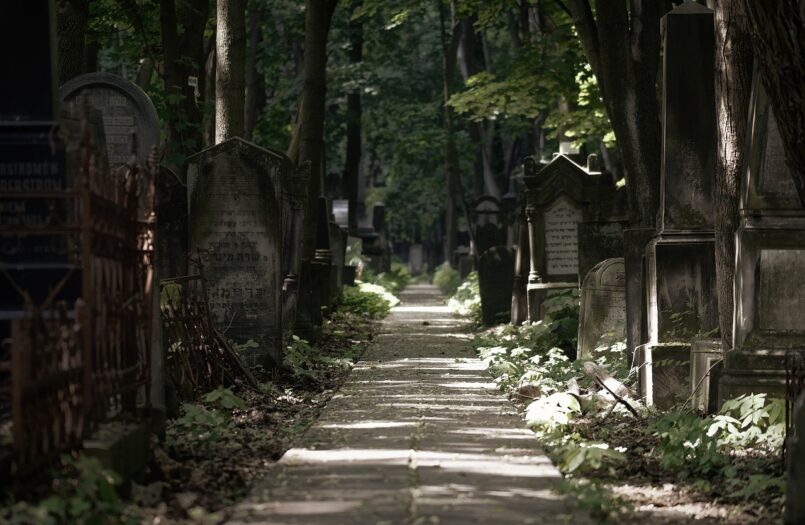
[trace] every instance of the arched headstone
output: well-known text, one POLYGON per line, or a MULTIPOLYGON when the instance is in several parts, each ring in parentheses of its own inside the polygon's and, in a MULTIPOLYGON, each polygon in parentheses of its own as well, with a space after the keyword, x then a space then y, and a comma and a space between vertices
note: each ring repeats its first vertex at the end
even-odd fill
POLYGON ((594 351, 600 342, 615 342, 625 338, 625 317, 626 313, 624 260, 620 258, 613 258, 600 262, 585 276, 581 291, 581 304, 579 321, 578 354, 578 359, 589 359, 595 357, 594 351))

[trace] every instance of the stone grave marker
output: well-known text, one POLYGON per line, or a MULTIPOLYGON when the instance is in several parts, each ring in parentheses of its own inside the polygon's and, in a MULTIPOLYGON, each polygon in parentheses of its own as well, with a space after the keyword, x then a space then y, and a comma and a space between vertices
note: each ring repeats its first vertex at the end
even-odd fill
POLYGON ((799 202, 792 175, 785 161, 782 139, 770 104, 756 67, 754 75, 748 126, 749 132, 740 184, 739 223, 736 246, 734 339, 732 351, 726 351, 723 375, 719 387, 720 401, 743 394, 764 392, 776 397, 783 397, 786 385, 785 354, 788 348, 805 348, 805 288, 801 284, 805 278, 805 212, 799 202))
POLYGON ((188 181, 189 215, 189 246, 191 253, 199 252, 204 266, 211 312, 218 326, 230 340, 240 345, 253 339, 259 346, 243 356, 248 366, 282 363, 282 321, 281 317, 282 251, 281 175, 285 159, 275 153, 235 137, 189 158, 188 181))
POLYGON ((596 358, 595 349, 600 344, 610 344, 624 339, 626 326, 625 281, 624 262, 622 258, 613 258, 600 262, 585 276, 581 290, 581 304, 579 322, 578 349, 578 358, 587 360, 596 358))
POLYGON ((521 215, 515 223, 515 255, 511 311, 511 318, 510 320, 513 325, 520 325, 528 319, 527 296, 527 284, 528 280, 530 256, 528 238, 528 230, 525 212, 525 206, 521 206, 521 215))
POLYGON ((646 314, 646 340, 637 359, 642 371, 640 389, 646 402, 687 398, 690 394, 690 343, 693 338, 710 332, 718 326, 713 220, 713 192, 715 176, 716 126, 714 84, 714 53, 701 53, 702 49, 714 49, 713 11, 693 2, 686 2, 664 15, 663 112, 663 144, 661 164, 660 207, 656 234, 645 250, 646 314), (687 363, 685 368, 680 364, 674 373, 665 367, 652 373, 652 363, 681 362, 687 363))
POLYGON ((506 244, 506 231, 503 224, 503 214, 500 203, 496 198, 489 196, 484 196, 476 200, 472 206, 472 216, 474 236, 474 244, 476 256, 481 256, 484 252, 492 247, 506 244))
POLYGON ((345 199, 334 199, 332 202, 332 207, 335 223, 343 229, 348 231, 349 227, 349 212, 350 210, 349 201, 345 199))
POLYGON ((409 248, 409 266, 411 275, 420 275, 424 269, 424 252, 422 244, 412 244, 409 248))
POLYGON ((62 103, 71 105, 81 93, 88 97, 91 105, 102 112, 108 159, 112 168, 129 162, 130 153, 129 148, 132 132, 136 132, 138 143, 138 163, 145 167, 152 147, 160 144, 160 128, 158 115, 150 99, 139 86, 123 78, 107 73, 89 73, 75 78, 64 84, 59 91, 62 103))
POLYGON ((578 225, 584 220, 596 216, 595 203, 607 197, 600 194, 600 172, 592 171, 579 165, 565 155, 558 155, 537 173, 537 163, 529 157, 524 164, 526 191, 526 214, 528 226, 530 265, 527 289, 529 320, 538 322, 542 317, 542 302, 548 290, 579 287, 579 250, 578 225))
POLYGON ((514 265, 514 249, 504 246, 495 246, 484 252, 480 257, 478 273, 483 323, 489 325, 508 322, 510 314, 514 265))

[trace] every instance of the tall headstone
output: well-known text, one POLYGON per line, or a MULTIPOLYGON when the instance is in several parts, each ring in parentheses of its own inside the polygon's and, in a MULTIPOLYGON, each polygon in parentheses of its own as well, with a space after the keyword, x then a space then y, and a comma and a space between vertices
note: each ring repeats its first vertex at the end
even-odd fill
POLYGON ((69 222, 68 200, 34 196, 38 193, 65 191, 72 187, 76 171, 80 168, 79 137, 61 131, 56 85, 55 7, 53 1, 35 0, 29 2, 0 2, 0 17, 3 27, 0 38, 4 51, 0 57, 0 65, 6 73, 0 85, 0 268, 4 269, 0 277, 0 341, 10 335, 10 320, 23 316, 23 299, 17 291, 18 287, 29 293, 35 306, 41 304, 62 279, 68 279, 57 297, 72 304, 82 291, 75 247, 69 244, 64 235, 39 233, 31 235, 31 230, 57 228, 69 222))
POLYGON ((508 322, 510 316, 514 263, 514 250, 505 246, 495 246, 485 251, 480 257, 478 275, 481 301, 482 317, 484 325, 491 325, 508 322))
POLYGON ((601 262, 588 272, 583 282, 581 290, 581 304, 579 322, 578 347, 578 359, 591 359, 595 357, 595 349, 599 344, 620 341, 625 337, 626 319, 624 262, 622 258, 613 258, 601 262))
POLYGON ((310 162, 305 162, 294 171, 290 159, 284 159, 282 163, 289 175, 283 178, 285 182, 282 189, 282 230, 283 234, 282 243, 282 273, 283 277, 282 300, 283 339, 288 342, 294 334, 294 330, 300 291, 300 277, 302 270, 302 241, 304 234, 304 223, 306 200, 310 175, 310 162))
POLYGON ((510 320, 513 325, 519 325, 525 322, 528 318, 527 290, 530 256, 528 230, 525 211, 525 207, 523 204, 519 218, 515 221, 515 234, 516 240, 514 248, 515 252, 511 307, 511 316, 510 320))
POLYGON ((259 345, 243 358, 248 365, 279 365, 282 361, 281 291, 282 287, 282 176, 286 158, 278 153, 264 149, 238 138, 233 138, 189 158, 188 189, 190 223, 189 246, 191 253, 199 252, 204 266, 211 312, 215 321, 227 338, 239 344, 252 340, 259 345))
POLYGON ((524 164, 526 191, 526 213, 529 234, 530 266, 527 289, 529 320, 536 321, 542 318, 542 303, 547 292, 553 289, 570 289, 579 287, 579 258, 578 225, 586 218, 595 217, 595 203, 606 197, 601 195, 600 172, 591 171, 579 165, 565 155, 558 155, 537 173, 537 163, 529 157, 524 164))
MULTIPOLYGON (((713 202, 715 175, 716 128, 714 82, 714 48, 713 11, 695 2, 684 2, 662 18, 664 37, 663 70, 663 141, 660 178, 660 207, 656 235, 648 244, 645 255, 647 341, 637 358, 641 366, 640 391, 648 405, 657 400, 689 395, 689 365, 678 373, 680 380, 656 381, 652 363, 678 361, 678 356, 687 354, 688 363, 692 338, 714 331, 718 325, 713 222, 714 213, 713 202)), ((668 378, 671 371, 663 370, 668 378)))
POLYGON ((506 244, 506 231, 504 226, 503 213, 500 202, 496 198, 489 196, 479 197, 473 204, 472 207, 473 236, 474 246, 476 256, 481 256, 484 252, 492 247, 506 244))
POLYGON ((740 220, 736 238, 735 305, 733 349, 728 349, 719 394, 723 400, 745 393, 766 392, 780 397, 785 388, 785 353, 787 349, 805 347, 805 287, 801 286, 805 278, 805 212, 799 202, 792 175, 785 162, 783 144, 771 106, 756 70, 750 104, 749 133, 740 187, 741 191, 739 209, 740 220))

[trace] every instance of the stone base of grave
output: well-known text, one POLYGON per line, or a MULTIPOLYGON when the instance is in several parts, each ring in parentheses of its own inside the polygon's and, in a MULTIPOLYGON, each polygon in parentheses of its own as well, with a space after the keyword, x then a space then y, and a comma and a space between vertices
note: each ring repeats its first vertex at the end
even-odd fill
POLYGON ((660 409, 667 409, 688 399, 691 390, 690 383, 690 345, 685 343, 659 343, 642 345, 637 348, 635 357, 639 372, 640 396, 648 406, 655 406, 660 409))
POLYGON ((348 265, 343 267, 343 284, 346 286, 355 286, 355 282, 356 274, 357 267, 355 266, 348 265))
POLYGON ((528 320, 532 322, 536 322, 540 320, 544 317, 544 312, 543 303, 549 291, 558 290, 578 289, 578 284, 571 282, 549 282, 547 283, 529 283, 526 288, 528 312, 528 320))
POLYGON ((784 368, 786 349, 753 349, 752 351, 734 350, 726 354, 723 374, 719 382, 719 406, 726 400, 734 398, 744 394, 765 393, 771 397, 784 398, 786 390, 786 373, 784 368))
POLYGON ((691 346, 691 394, 693 398, 693 406, 699 413, 712 414, 720 410, 719 397, 719 382, 722 374, 724 355, 721 340, 713 338, 695 338, 691 346))
POLYGON ((149 459, 150 450, 149 445, 149 424, 144 421, 111 421, 113 422, 102 423, 90 437, 84 441, 83 450, 86 455, 98 459, 104 467, 114 470, 124 481, 141 480, 145 472, 149 459))

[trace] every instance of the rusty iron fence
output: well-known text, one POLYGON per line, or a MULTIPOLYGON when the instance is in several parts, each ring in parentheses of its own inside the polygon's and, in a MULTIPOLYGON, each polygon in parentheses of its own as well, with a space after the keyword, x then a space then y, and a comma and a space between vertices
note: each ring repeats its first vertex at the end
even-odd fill
POLYGON ((0 201, 39 200, 60 204, 65 220, 35 228, 16 225, 0 225, 0 237, 15 239, 43 236, 59 237, 67 248, 67 257, 74 266, 59 282, 47 283, 52 291, 42 304, 34 304, 26 290, 15 284, 24 305, 22 318, 11 321, 12 338, 4 343, 5 361, 0 361, 0 402, 5 391, 10 404, 11 430, 13 441, 13 475, 20 477, 56 460, 63 453, 80 447, 81 440, 102 421, 124 414, 136 415, 139 405, 149 404, 154 240, 156 221, 154 206, 155 175, 158 171, 156 150, 152 150, 147 167, 136 164, 137 138, 132 134, 130 162, 114 170, 105 170, 93 145, 84 112, 80 142, 79 165, 73 169, 71 184, 63 191, 0 193, 0 201), (80 297, 72 309, 54 300, 74 273, 80 276, 80 297))

